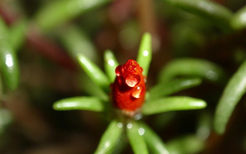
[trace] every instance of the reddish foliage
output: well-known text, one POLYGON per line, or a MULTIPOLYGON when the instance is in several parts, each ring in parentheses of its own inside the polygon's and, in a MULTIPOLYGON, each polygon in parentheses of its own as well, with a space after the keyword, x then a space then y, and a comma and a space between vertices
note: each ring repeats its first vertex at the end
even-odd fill
POLYGON ((125 64, 121 65, 118 66, 115 71, 116 73, 116 78, 113 84, 112 85, 112 93, 114 105, 120 109, 124 111, 130 112, 134 112, 141 107, 144 101, 145 97, 146 88, 145 83, 145 78, 142 74, 143 69, 142 69, 136 61, 129 59, 125 64))

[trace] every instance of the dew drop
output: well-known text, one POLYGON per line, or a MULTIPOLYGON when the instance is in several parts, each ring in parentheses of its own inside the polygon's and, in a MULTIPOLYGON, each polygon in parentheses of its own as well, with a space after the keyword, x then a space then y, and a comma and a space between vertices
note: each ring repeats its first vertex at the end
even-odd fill
POLYGON ((128 123, 127 126, 128 129, 131 129, 133 127, 132 123, 128 123))
POLYGON ((126 84, 130 87, 133 87, 137 85, 139 81, 139 79, 133 76, 127 76, 125 80, 126 84))
POLYGON ((140 98, 141 94, 143 88, 139 86, 132 92, 132 97, 136 98, 140 98))
POLYGON ((123 127, 123 124, 120 122, 118 122, 117 125, 120 129, 121 128, 123 127))
POLYGON ((144 135, 145 131, 143 128, 139 128, 138 131, 138 132, 140 136, 144 135))

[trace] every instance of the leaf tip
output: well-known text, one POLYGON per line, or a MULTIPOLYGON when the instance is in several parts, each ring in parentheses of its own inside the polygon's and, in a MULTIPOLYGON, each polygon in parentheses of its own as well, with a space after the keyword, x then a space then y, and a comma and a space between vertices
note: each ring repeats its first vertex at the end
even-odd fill
POLYGON ((207 103, 206 102, 202 100, 198 100, 195 105, 198 109, 203 109, 207 107, 207 103))
POLYGON ((52 107, 53 107, 54 110, 60 110, 60 103, 56 102, 55 102, 52 107))

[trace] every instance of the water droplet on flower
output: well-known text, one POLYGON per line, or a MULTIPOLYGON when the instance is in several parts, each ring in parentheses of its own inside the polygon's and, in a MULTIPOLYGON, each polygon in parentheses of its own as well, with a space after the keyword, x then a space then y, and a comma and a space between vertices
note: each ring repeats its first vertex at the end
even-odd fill
POLYGON ((129 75, 131 76, 127 76, 125 80, 126 84, 130 87, 133 87, 137 85, 139 81, 139 79, 135 76, 129 75))
POLYGON ((141 94, 143 88, 139 86, 132 92, 132 97, 136 98, 140 98, 141 94))

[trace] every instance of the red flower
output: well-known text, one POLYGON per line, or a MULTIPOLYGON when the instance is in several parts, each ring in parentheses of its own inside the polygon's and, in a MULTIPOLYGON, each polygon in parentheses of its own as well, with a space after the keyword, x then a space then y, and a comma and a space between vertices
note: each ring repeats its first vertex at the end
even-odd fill
POLYGON ((115 71, 116 75, 116 79, 112 85, 112 94, 114 105, 120 109, 127 112, 134 112, 141 107, 144 101, 146 89, 145 82, 145 78, 142 74, 143 70, 135 60, 134 60, 129 59, 125 64, 117 66, 116 70, 115 71))

